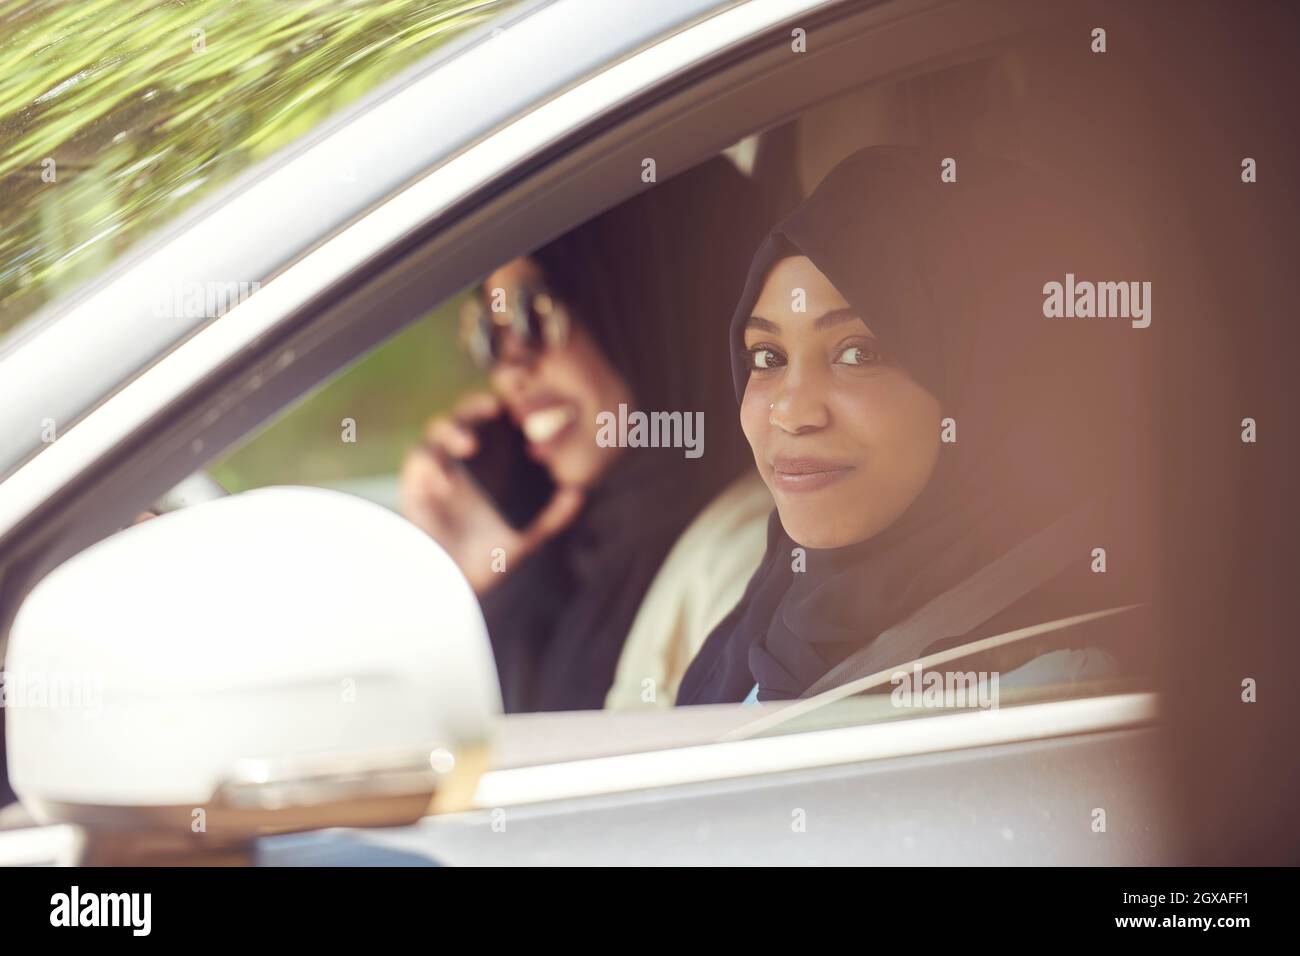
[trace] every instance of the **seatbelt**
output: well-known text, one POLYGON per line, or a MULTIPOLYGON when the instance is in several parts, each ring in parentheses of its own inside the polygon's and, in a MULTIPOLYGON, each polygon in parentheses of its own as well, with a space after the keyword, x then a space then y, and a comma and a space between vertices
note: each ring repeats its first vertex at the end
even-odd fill
POLYGON ((1134 610, 1144 605, 1132 604, 1093 611, 1037 624, 963 644, 914 660, 888 667, 878 672, 854 679, 813 696, 786 702, 753 721, 720 735, 717 742, 725 742, 749 739, 848 697, 891 682, 900 671, 909 672, 916 667, 926 670, 975 654, 1070 627, 1134 610))
POLYGON ((988 565, 922 606, 905 620, 881 632, 877 638, 842 661, 800 696, 809 698, 858 679, 919 657, 926 646, 945 636, 964 635, 1042 585, 1086 554, 1089 533, 1096 534, 1091 522, 1096 510, 1095 502, 1088 501, 997 558, 988 565))

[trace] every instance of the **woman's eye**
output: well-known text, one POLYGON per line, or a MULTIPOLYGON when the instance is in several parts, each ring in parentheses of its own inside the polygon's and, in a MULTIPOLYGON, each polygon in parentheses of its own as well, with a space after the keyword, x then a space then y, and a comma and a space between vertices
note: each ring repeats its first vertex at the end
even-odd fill
POLYGON ((883 360, 881 354, 870 347, 859 345, 845 347, 840 353, 836 360, 837 363, 852 366, 872 366, 880 364, 883 360))
POLYGON ((749 349, 750 367, 756 370, 766 370, 779 367, 784 364, 784 359, 779 352, 767 347, 759 346, 749 349))

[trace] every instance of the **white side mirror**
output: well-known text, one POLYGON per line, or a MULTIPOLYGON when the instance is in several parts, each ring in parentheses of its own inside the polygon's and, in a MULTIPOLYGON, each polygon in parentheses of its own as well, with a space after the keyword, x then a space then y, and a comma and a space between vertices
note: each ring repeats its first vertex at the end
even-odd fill
POLYGON ((500 697, 487 633, 475 596, 454 563, 434 541, 398 516, 361 499, 320 489, 274 487, 216 500, 136 525, 88 549, 55 570, 32 591, 13 622, 6 663, 7 744, 11 784, 37 819, 219 842, 274 830, 412 822, 425 812, 433 796, 463 800, 481 771, 500 697))

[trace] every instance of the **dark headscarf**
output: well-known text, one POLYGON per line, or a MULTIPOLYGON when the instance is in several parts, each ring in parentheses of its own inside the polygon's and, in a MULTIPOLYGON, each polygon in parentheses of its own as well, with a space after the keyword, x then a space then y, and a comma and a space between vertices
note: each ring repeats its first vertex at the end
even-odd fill
POLYGON ((486 594, 483 603, 507 712, 601 708, 611 685, 623 644, 644 595, 669 549, 698 511, 752 461, 737 421, 730 386, 716 371, 727 363, 727 343, 715 332, 740 295, 752 248, 771 224, 761 192, 724 159, 716 159, 655 186, 568 233, 534 253, 551 290, 566 303, 631 388, 636 407, 648 411, 704 412, 704 455, 687 460, 681 448, 628 448, 589 493, 582 512, 566 531, 542 547, 486 594))
MULTIPOLYGON (((1148 330, 1133 329, 1128 319, 1045 318, 1044 283, 1065 281, 1066 272, 1091 281, 1146 280, 1126 220, 1082 189, 993 157, 962 156, 954 184, 940 181, 940 157, 909 148, 875 147, 847 158, 760 246, 731 326, 732 370, 737 398, 746 390, 743 329, 773 264, 784 256, 804 254, 826 275, 902 368, 940 400, 941 415, 956 420, 957 442, 942 445, 938 465, 923 491, 891 526, 867 541, 836 549, 806 550, 806 571, 792 571, 794 542, 772 514, 765 557, 736 609, 714 630, 682 681, 679 704, 742 700, 757 682, 760 700, 797 698, 838 663, 928 602, 1081 504, 1091 506, 1093 541, 1107 549, 1107 573, 1092 573, 1089 551, 1069 570, 985 624, 988 633, 1130 602, 1142 571, 1131 500, 1140 485, 1136 433, 1126 420, 1138 399, 1136 369, 1148 330)), ((929 650, 977 637, 939 634, 929 650)))

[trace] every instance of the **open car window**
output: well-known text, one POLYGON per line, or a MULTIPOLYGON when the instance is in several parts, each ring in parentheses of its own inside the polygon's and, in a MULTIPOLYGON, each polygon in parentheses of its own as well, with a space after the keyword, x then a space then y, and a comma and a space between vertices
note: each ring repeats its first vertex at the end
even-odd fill
MULTIPOLYGON (((436 305, 426 316, 369 354, 211 468, 231 491, 283 482, 316 484, 355 493, 400 512, 398 472, 404 452, 420 442, 424 424, 433 414, 450 412, 460 394, 486 385, 465 347, 460 320, 464 305, 483 292, 474 288, 436 305)), ((1156 675, 1146 664, 1155 652, 1155 636, 1130 648, 1133 659, 1119 662, 1086 651, 1087 643, 1030 634, 994 665, 988 659, 951 656, 928 663, 918 655, 905 655, 890 665, 908 665, 895 680, 893 671, 852 695, 828 695, 790 710, 780 720, 763 716, 764 707, 721 732, 728 739, 990 709, 1082 697, 1101 697, 1152 689, 1156 675)), ((832 168, 860 149, 924 136, 927 123, 953 123, 957 114, 972 129, 1005 125, 1019 108, 1013 94, 1018 71, 1044 69, 1031 52, 1015 48, 902 80, 870 84, 817 103, 787 123, 746 139, 726 152, 729 161, 750 178, 775 177, 767 186, 787 208, 810 193, 832 168), (971 88, 985 90, 984 114, 962 113, 971 88), (781 172, 773 173, 774 156, 782 158, 781 172)), ((1093 621, 1090 635, 1104 637, 1119 619, 1093 621)), ((1032 143, 1003 149, 1041 163, 1032 143)), ((664 705, 665 698, 652 695, 642 702, 647 711, 664 705)), ((1088 606, 1082 612, 1106 612, 1106 606, 1088 606)), ((719 331, 729 317, 717 315, 719 331)))

